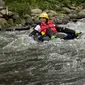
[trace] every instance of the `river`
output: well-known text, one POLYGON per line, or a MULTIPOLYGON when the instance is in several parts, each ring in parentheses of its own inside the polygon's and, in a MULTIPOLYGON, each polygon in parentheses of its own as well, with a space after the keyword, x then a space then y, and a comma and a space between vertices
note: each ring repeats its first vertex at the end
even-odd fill
MULTIPOLYGON (((29 32, 30 31, 18 31, 6 32, 2 31, 4 32, 0 32, 0 85, 85 85, 85 36, 84 34, 81 38, 72 40, 54 39, 48 42, 40 43, 35 42, 37 41, 32 40, 32 38, 28 36, 29 32)), ((68 27, 76 30, 85 32, 85 20, 82 20, 75 23, 71 22, 66 25, 64 25, 68 27)))

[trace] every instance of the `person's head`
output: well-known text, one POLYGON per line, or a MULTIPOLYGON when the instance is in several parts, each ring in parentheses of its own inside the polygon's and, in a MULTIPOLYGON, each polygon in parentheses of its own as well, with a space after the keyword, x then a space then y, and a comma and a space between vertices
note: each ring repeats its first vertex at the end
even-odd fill
POLYGON ((44 12, 40 14, 39 18, 41 22, 47 22, 49 18, 48 19, 48 14, 44 12))

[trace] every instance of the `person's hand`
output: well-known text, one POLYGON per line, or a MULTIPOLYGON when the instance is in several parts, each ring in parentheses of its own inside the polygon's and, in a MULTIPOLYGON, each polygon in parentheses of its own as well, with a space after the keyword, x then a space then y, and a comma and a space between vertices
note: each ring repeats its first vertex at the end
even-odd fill
POLYGON ((45 32, 41 32, 42 35, 45 35, 45 32))
POLYGON ((53 35, 52 34, 51 39, 54 39, 56 37, 53 35))

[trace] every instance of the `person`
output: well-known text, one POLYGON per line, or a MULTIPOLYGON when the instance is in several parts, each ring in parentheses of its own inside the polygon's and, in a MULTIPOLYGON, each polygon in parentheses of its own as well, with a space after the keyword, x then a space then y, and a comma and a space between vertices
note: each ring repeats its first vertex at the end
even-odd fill
POLYGON ((81 35, 81 32, 77 32, 76 34, 76 31, 72 29, 60 27, 57 25, 51 22, 53 21, 49 20, 48 14, 44 12, 42 13, 41 13, 39 17, 40 21, 40 22, 34 29, 30 34, 29 36, 33 36, 34 40, 40 41, 44 42, 43 41, 47 40, 48 41, 57 37, 59 38, 58 35, 62 35, 62 37, 59 37, 66 40, 68 39, 72 39, 76 38, 80 33, 81 35), (63 35, 61 34, 59 34, 59 32, 64 33, 63 35))
POLYGON ((49 41, 47 40, 53 39, 56 37, 54 35, 56 34, 57 30, 55 26, 52 22, 53 21, 49 20, 48 14, 44 12, 40 14, 39 18, 40 22, 34 29, 30 35, 30 36, 34 35, 34 39, 39 41, 43 41, 42 42, 46 40, 49 41))

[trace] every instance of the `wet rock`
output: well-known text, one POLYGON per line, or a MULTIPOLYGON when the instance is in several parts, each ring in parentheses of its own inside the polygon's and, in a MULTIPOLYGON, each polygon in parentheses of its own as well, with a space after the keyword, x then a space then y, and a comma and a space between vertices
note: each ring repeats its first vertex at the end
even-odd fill
POLYGON ((78 20, 79 21, 85 23, 85 18, 78 20))

